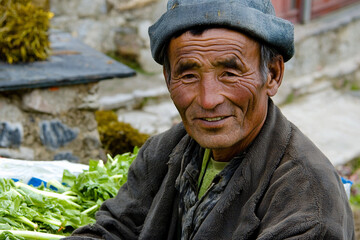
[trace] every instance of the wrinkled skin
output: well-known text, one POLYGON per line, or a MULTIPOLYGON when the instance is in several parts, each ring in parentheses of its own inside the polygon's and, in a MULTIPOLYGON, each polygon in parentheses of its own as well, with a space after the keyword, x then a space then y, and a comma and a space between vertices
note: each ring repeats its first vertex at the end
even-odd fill
POLYGON ((260 47, 259 43, 241 33, 231 30, 219 28, 207 29, 200 35, 192 35, 189 31, 171 40, 169 45, 168 52, 170 67, 170 76, 164 71, 171 97, 180 114, 187 132, 193 138, 203 147, 212 149, 215 160, 220 161, 229 161, 235 155, 245 150, 258 134, 262 127, 266 118, 268 105, 268 97, 275 95, 282 79, 284 64, 281 56, 269 66, 269 72, 265 81, 260 72, 260 47))

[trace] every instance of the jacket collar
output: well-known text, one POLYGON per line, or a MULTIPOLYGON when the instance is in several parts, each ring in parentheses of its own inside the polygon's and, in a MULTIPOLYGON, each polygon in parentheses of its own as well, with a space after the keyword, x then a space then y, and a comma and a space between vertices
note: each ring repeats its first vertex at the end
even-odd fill
POLYGON ((291 135, 291 123, 284 117, 279 108, 275 106, 271 99, 269 98, 267 118, 260 132, 248 149, 245 157, 231 180, 224 194, 229 196, 221 198, 218 203, 216 211, 223 212, 232 204, 232 201, 239 201, 243 202, 242 210, 239 219, 243 220, 244 225, 240 231, 244 231, 240 236, 250 236, 258 226, 260 222, 255 213, 257 205, 264 194, 276 169, 284 155, 286 149, 289 143, 291 135))
MULTIPOLYGON (((239 201, 243 202, 242 210, 239 219, 242 220, 243 226, 240 231, 245 231, 240 235, 247 236, 252 234, 258 226, 260 222, 255 213, 257 205, 267 188, 274 172, 278 166, 282 158, 289 143, 291 135, 291 124, 281 112, 279 108, 274 105, 273 101, 269 97, 267 118, 260 132, 253 142, 246 151, 246 154, 223 193, 224 197, 220 199, 214 210, 220 213, 224 212, 232 205, 234 201, 239 201)), ((181 175, 186 167, 185 156, 186 149, 192 139, 187 133, 176 147, 170 156, 169 165, 174 164, 181 164, 181 170, 175 185, 179 188, 179 180, 181 175)))

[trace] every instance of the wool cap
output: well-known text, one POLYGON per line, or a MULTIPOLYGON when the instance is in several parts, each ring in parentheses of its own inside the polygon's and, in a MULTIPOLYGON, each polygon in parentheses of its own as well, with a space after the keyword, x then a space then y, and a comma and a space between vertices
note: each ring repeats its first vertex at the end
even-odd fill
POLYGON ((150 42, 152 55, 156 62, 163 65, 163 60, 164 48, 169 40, 176 34, 198 26, 212 26, 228 28, 238 31, 247 35, 276 49, 283 57, 285 62, 289 60, 294 54, 294 27, 292 23, 275 15, 275 10, 270 0, 169 0, 167 6, 167 10, 149 29, 150 42))

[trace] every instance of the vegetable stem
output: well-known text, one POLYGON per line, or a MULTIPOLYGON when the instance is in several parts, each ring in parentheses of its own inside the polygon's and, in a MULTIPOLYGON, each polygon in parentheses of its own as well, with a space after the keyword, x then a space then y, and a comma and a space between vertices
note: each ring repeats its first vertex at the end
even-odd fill
POLYGON ((77 200, 77 198, 72 196, 68 196, 53 192, 49 192, 40 190, 25 184, 21 182, 17 182, 15 183, 16 187, 22 187, 32 191, 38 194, 44 195, 44 196, 56 198, 66 200, 77 200))
POLYGON ((22 237, 29 240, 55 240, 64 238, 64 236, 52 234, 50 234, 39 232, 28 231, 10 230, 0 230, 0 234, 2 234, 4 232, 8 232, 16 236, 22 237))
POLYGON ((76 202, 77 198, 73 196, 70 196, 57 193, 53 192, 50 192, 39 190, 35 188, 20 182, 16 182, 15 185, 19 188, 24 188, 38 194, 42 195, 46 197, 56 198, 60 200, 64 200, 71 205, 77 208, 82 208, 82 207, 74 202, 75 200, 76 202))
POLYGON ((33 229, 37 229, 38 227, 39 226, 35 223, 31 221, 27 218, 23 216, 18 216, 16 219, 21 222, 33 228, 33 229))
POLYGON ((55 225, 53 226, 61 227, 62 223, 61 221, 53 219, 46 218, 44 217, 37 216, 33 218, 35 219, 33 220, 41 222, 48 224, 55 225))
POLYGON ((82 214, 88 214, 93 211, 97 210, 99 207, 99 205, 95 204, 97 205, 91 206, 93 207, 86 209, 88 210, 83 211, 82 214))

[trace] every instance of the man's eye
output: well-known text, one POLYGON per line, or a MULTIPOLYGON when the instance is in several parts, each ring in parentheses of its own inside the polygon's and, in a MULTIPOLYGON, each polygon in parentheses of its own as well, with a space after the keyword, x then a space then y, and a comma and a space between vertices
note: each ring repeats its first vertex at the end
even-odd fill
POLYGON ((231 72, 224 72, 223 75, 225 77, 233 77, 237 76, 237 75, 231 72))
POLYGON ((190 79, 195 78, 195 75, 193 74, 187 74, 182 77, 182 78, 186 79, 190 79))

